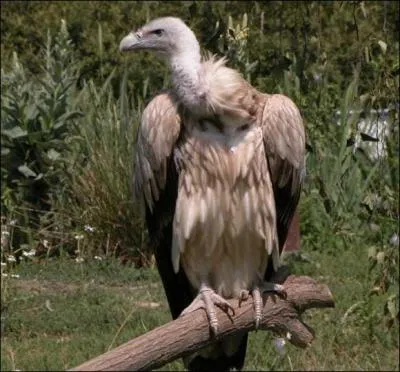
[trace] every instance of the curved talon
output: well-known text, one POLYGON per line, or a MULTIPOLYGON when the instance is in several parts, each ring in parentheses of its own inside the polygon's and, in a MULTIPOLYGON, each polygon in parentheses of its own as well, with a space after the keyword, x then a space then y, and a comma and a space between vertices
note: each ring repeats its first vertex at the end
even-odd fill
POLYGON ((235 315, 235 311, 233 307, 225 300, 220 297, 220 296, 213 293, 212 296, 213 303, 229 315, 229 310, 232 312, 231 316, 233 316, 235 315))
MULTIPOLYGON (((233 316, 235 315, 235 311, 233 307, 229 304, 228 305, 221 307, 223 311, 224 311, 229 315, 233 316), (229 314, 229 309, 231 312, 231 314, 229 314)), ((217 305, 218 307, 218 304, 217 305)))
POLYGON ((242 302, 247 300, 249 296, 249 291, 247 290, 242 290, 240 293, 238 304, 238 307, 241 307, 241 304, 242 302))
POLYGON ((286 290, 284 286, 279 284, 271 283, 272 284, 271 288, 269 285, 270 283, 266 283, 267 285, 267 286, 264 290, 263 288, 263 292, 270 291, 276 292, 278 296, 279 296, 284 299, 287 299, 287 294, 286 290))
POLYGON ((286 300, 287 298, 287 293, 285 289, 284 289, 280 292, 278 292, 277 291, 278 295, 282 297, 282 299, 286 300))
POLYGON ((206 312, 210 327, 212 333, 217 337, 218 329, 218 321, 215 310, 216 305, 230 317, 235 315, 235 311, 232 305, 225 299, 221 296, 216 293, 213 289, 205 285, 202 285, 201 289, 196 297, 188 307, 184 309, 180 316, 187 314, 196 310, 200 308, 204 308, 206 312))

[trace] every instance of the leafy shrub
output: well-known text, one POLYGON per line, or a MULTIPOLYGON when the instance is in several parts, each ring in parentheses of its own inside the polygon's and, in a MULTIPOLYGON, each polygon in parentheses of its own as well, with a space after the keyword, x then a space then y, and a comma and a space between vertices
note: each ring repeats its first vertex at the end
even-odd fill
POLYGON ((63 22, 59 33, 53 41, 49 33, 47 43, 43 51, 43 74, 39 76, 29 75, 14 54, 12 71, 2 72, 1 114, 2 178, 2 213, 15 214, 19 219, 19 225, 39 227, 40 223, 40 212, 51 210, 52 200, 64 192, 66 162, 65 157, 69 149, 68 141, 72 138, 73 128, 76 118, 82 114, 73 108, 72 101, 76 79, 76 66, 72 54, 65 23, 63 22))
POLYGON ((325 249, 331 249, 335 250, 341 245, 351 246, 354 242, 353 238, 360 229, 366 216, 362 219, 364 198, 372 183, 379 164, 374 165, 369 162, 364 165, 355 155, 353 149, 349 144, 349 138, 359 119, 359 114, 363 109, 363 97, 359 98, 357 92, 358 78, 356 75, 345 93, 341 107, 339 125, 333 122, 326 125, 327 136, 331 141, 328 148, 324 143, 317 142, 312 151, 308 154, 307 165, 309 170, 305 190, 305 199, 303 207, 308 210, 303 221, 305 232, 310 231, 312 238, 307 242, 316 247, 325 246, 325 249), (335 245, 330 247, 325 238, 330 239, 333 234, 337 238, 330 241, 335 245), (315 235, 321 236, 322 239, 315 240, 315 235))

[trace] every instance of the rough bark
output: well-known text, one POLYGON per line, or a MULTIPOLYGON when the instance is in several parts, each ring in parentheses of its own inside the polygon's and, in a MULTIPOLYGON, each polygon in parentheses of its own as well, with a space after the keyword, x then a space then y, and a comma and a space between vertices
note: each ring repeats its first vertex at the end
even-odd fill
MULTIPOLYGON (((149 370, 158 368, 167 363, 207 346, 216 339, 211 336, 206 313, 201 309, 157 328, 142 335, 73 369, 74 371, 107 370, 149 370)), ((331 292, 326 285, 318 283, 308 276, 286 276, 284 271, 280 271, 274 281, 283 283, 287 292, 286 300, 274 294, 267 294, 264 299, 263 318, 260 329, 272 331, 282 335, 290 334, 289 341, 296 346, 304 348, 314 340, 314 331, 301 321, 301 314, 306 310, 312 308, 319 308, 334 307, 334 302, 331 292)), ((251 297, 246 301, 242 302, 239 308, 237 299, 229 301, 235 309, 235 314, 231 317, 222 311, 218 309, 217 314, 219 325, 219 338, 240 331, 249 331, 254 330, 254 316, 253 301, 251 297)))

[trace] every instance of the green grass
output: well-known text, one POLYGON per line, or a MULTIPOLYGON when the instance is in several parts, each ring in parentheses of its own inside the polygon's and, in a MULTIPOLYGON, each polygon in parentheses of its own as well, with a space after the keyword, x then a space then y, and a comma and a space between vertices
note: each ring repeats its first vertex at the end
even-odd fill
MULTIPOLYGON (((20 278, 3 281, 2 291, 7 284, 7 296, 2 318, 1 370, 59 370, 73 367, 122 343, 169 321, 170 317, 162 287, 155 269, 135 269, 129 266, 124 266, 111 259, 79 263, 67 258, 35 262, 24 262, 15 269, 20 278)), ((374 314, 379 314, 382 304, 379 297, 367 297, 372 283, 368 271, 368 256, 365 247, 356 248, 336 255, 320 251, 301 251, 307 262, 291 255, 288 260, 293 273, 309 275, 320 281, 328 284, 335 297, 336 305, 335 309, 313 310, 306 313, 304 319, 316 332, 316 339, 310 348, 304 350, 288 345, 286 355, 280 358, 272 344, 273 336, 267 332, 251 333, 245 369, 256 370, 399 370, 398 346, 398 322, 389 331, 374 314), (347 311, 353 306, 354 311, 347 311)), ((183 366, 180 360, 163 367, 163 370, 181 370, 183 366)))
POLYGON ((167 305, 155 270, 138 270, 128 266, 122 266, 116 261, 110 260, 103 262, 77 263, 69 258, 38 263, 23 263, 18 269, 19 278, 12 280, 9 287, 12 297, 4 313, 1 356, 2 370, 18 369, 27 370, 59 370, 69 368, 105 351, 110 347, 114 347, 169 320, 167 305))

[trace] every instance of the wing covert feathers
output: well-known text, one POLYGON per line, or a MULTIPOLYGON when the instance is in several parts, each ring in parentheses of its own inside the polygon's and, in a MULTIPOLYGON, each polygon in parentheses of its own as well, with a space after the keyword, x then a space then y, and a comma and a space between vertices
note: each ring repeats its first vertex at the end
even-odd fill
POLYGON ((176 101, 171 93, 162 93, 153 98, 144 110, 138 134, 135 164, 134 181, 136 198, 139 200, 144 197, 146 204, 152 213, 154 204, 159 199, 160 191, 164 190, 167 177, 167 164, 168 158, 172 155, 174 146, 178 138, 180 132, 181 122, 176 101))
POLYGON ((261 122, 265 147, 267 155, 271 177, 274 188, 280 249, 282 249, 286 237, 290 222, 295 211, 299 198, 302 184, 305 173, 305 134, 303 121, 299 111, 295 104, 287 97, 283 95, 277 94, 275 95, 264 95, 265 101, 262 113, 261 122))

